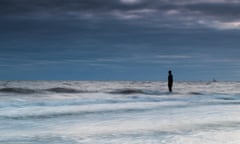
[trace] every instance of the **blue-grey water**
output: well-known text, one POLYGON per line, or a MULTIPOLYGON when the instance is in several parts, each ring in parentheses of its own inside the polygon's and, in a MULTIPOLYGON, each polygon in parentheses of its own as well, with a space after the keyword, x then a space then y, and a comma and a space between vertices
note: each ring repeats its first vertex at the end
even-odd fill
POLYGON ((0 81, 0 143, 9 144, 94 144, 98 143, 109 144, 172 144, 227 144, 240 144, 240 83, 236 82, 178 82, 174 83, 173 93, 168 93, 166 82, 105 82, 83 81, 0 81))

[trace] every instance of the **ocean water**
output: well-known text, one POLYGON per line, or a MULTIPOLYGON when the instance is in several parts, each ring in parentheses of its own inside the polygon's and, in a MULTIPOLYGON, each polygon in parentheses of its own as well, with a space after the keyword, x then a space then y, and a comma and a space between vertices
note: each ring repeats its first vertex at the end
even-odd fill
POLYGON ((240 144, 240 82, 178 82, 174 83, 173 93, 168 93, 166 82, 112 82, 78 81, 0 81, 0 143, 9 144, 92 144, 100 143, 103 144, 208 144, 240 144))

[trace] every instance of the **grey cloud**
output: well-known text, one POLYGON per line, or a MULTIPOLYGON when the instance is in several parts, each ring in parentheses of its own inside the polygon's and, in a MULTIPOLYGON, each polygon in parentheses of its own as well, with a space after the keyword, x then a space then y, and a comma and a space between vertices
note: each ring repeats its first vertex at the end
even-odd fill
MULTIPOLYGON (((29 0, 0 0, 0 15, 11 15, 16 14, 16 15, 36 13, 52 13, 52 14, 56 13, 73 12, 93 12, 91 13, 97 12, 97 13, 101 12, 105 12, 107 13, 113 11, 126 11, 124 12, 130 11, 148 9, 159 11, 166 11, 174 9, 181 10, 187 9, 195 11, 196 10, 206 11, 206 12, 210 11, 209 8, 215 8, 211 11, 219 12, 219 10, 227 11, 223 8, 229 8, 233 7, 235 9, 239 7, 234 3, 230 3, 225 6, 225 3, 194 3, 194 5, 192 1, 187 2, 183 0, 177 0, 179 1, 171 0, 173 1, 163 0, 158 1, 152 0, 134 0, 139 2, 128 5, 130 4, 125 3, 120 0, 100 0, 102 1, 96 0, 43 0, 39 1, 29 0)), ((129 1, 131 0, 124 0, 129 1)), ((197 1, 200 2, 202 1, 197 1)))
POLYGON ((57 13, 74 12, 98 12, 96 13, 103 12, 108 12, 114 10, 124 10, 122 11, 143 8, 145 4, 144 3, 140 3, 132 5, 128 5, 116 0, 115 1, 111 0, 100 0, 102 1, 96 0, 45 0, 38 1, 30 0, 1 0, 0 3, 0 14, 3 15, 18 15, 25 14, 44 13, 48 13, 53 14, 57 13))
MULTIPOLYGON (((122 0, 74 0, 43 0, 39 1, 31 0, 0 0, 0 15, 12 15, 16 14, 16 15, 36 13, 50 13, 55 14, 53 13, 76 12, 90 12, 95 13, 104 12, 108 13, 114 11, 122 11, 126 12, 130 11, 139 10, 149 9, 162 12, 172 10, 185 11, 183 10, 194 11, 200 11, 204 13, 218 14, 222 13, 229 14, 233 15, 239 12, 240 3, 228 1, 229 2, 223 2, 222 0, 218 0, 207 2, 204 0, 195 1, 175 0, 157 0, 159 1, 153 0, 134 0, 136 1, 140 1, 135 3, 129 4, 122 2, 122 0)), ((129 1, 131 0, 124 0, 129 1)))
POLYGON ((235 0, 197 0, 199 1, 193 0, 41 0, 37 1, 33 0, 0 0, 0 16, 23 16, 31 18, 39 17, 44 18, 48 16, 56 18, 86 18, 95 20, 98 19, 111 19, 130 20, 139 24, 140 23, 147 26, 174 27, 186 27, 218 25, 221 25, 217 27, 230 27, 232 26, 224 23, 228 22, 239 21, 240 11, 240 2, 235 0))
POLYGON ((240 15, 240 3, 219 3, 215 4, 211 3, 203 3, 199 4, 192 4, 184 6, 185 9, 191 12, 200 12, 198 13, 207 16, 211 16, 222 19, 238 19, 240 15))

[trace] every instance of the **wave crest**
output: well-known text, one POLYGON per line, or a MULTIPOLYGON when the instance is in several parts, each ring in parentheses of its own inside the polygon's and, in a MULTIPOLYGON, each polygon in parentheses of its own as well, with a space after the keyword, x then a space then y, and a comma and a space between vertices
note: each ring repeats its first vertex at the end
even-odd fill
POLYGON ((112 94, 144 94, 144 91, 137 89, 119 89, 121 90, 116 90, 108 93, 112 94))
POLYGON ((24 88, 2 88, 1 87, 0 92, 8 93, 12 93, 27 94, 31 94, 37 92, 35 90, 24 88))
POLYGON ((80 91, 76 89, 68 88, 56 87, 54 88, 46 89, 46 91, 60 93, 80 93, 84 91, 80 91))
MULTIPOLYGON (((113 94, 126 94, 124 95, 131 94, 137 94, 152 95, 161 95, 172 94, 168 92, 155 91, 153 90, 147 90, 133 89, 117 89, 119 90, 115 90, 108 93, 113 94)), ((174 94, 176 94, 175 92, 174 94)))
POLYGON ((36 89, 22 88, 18 88, 11 87, 7 88, 1 88, 0 91, 2 93, 9 93, 24 94, 31 94, 36 93, 47 92, 62 93, 90 93, 90 91, 82 91, 77 89, 69 88, 57 87, 46 89, 36 89))

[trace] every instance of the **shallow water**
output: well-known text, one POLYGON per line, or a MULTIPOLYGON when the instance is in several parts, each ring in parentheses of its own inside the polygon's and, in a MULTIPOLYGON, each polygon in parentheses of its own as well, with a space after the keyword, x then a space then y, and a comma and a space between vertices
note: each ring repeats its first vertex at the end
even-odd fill
POLYGON ((173 93, 167 93, 166 82, 116 82, 60 81, 0 81, 0 143, 13 144, 17 143, 30 144, 43 144, 41 143, 57 144, 61 143, 68 144, 93 144, 97 143, 114 144, 122 144, 126 143, 137 144, 141 143, 148 144, 172 144, 195 144, 199 143, 209 144, 216 143, 221 144, 225 143, 240 144, 240 116, 239 112, 240 108, 240 83, 234 82, 216 82, 212 83, 200 82, 181 82, 175 83, 173 93))

